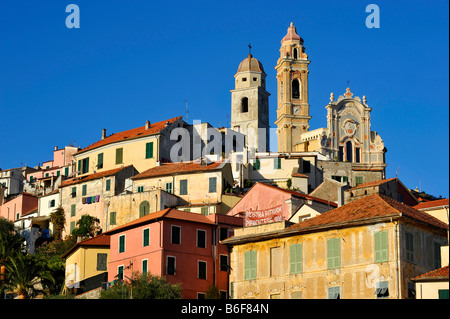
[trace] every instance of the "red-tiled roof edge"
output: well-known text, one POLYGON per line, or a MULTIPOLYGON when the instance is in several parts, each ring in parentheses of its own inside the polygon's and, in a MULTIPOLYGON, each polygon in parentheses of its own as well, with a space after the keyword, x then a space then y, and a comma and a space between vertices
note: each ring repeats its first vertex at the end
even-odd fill
POLYGON ((103 246, 105 247, 110 246, 109 240, 110 236, 104 233, 103 233, 99 235, 98 236, 86 239, 77 243, 73 246, 67 251, 63 254, 62 253, 61 257, 64 258, 68 256, 74 252, 78 247, 85 246, 103 246))
POLYGON ((120 226, 114 228, 105 232, 104 234, 112 235, 116 233, 120 232, 139 226, 147 223, 153 220, 155 220, 163 217, 173 208, 167 208, 165 209, 160 211, 154 212, 139 218, 120 226))
POLYGON ((442 267, 428 272, 421 275, 415 277, 410 280, 414 281, 423 281, 444 280, 448 281, 449 279, 449 265, 442 267))
POLYGON ((113 169, 105 171, 82 176, 80 178, 76 179, 77 177, 71 180, 67 180, 62 182, 60 186, 57 187, 60 188, 80 183, 87 181, 94 180, 98 178, 101 178, 110 176, 115 174, 123 170, 132 166, 134 166, 132 164, 126 166, 113 169))
POLYGON ((136 180, 150 178, 175 174, 202 172, 206 171, 221 170, 226 163, 228 162, 224 161, 218 161, 210 163, 205 166, 199 166, 198 169, 195 168, 184 171, 177 171, 156 173, 155 175, 148 175, 149 172, 153 170, 157 170, 164 166, 178 166, 180 167, 187 164, 198 164, 194 161, 187 162, 165 163, 161 163, 161 165, 150 168, 130 178, 133 180, 136 180))
MULTIPOLYGON (((98 147, 118 142, 122 140, 123 139, 116 141, 112 141, 96 146, 92 146, 97 143, 98 143, 103 140, 99 140, 83 148, 75 153, 74 155, 78 155, 84 153, 84 152, 92 150, 98 147)), ((168 123, 166 122, 172 123, 180 119, 182 119, 182 116, 178 116, 173 118, 153 123, 152 125, 159 125, 162 123, 168 123)), ((127 130, 126 130, 111 134, 111 135, 106 137, 105 139, 107 139, 111 137, 112 136, 122 133, 134 130, 144 127, 146 126, 144 125, 145 126, 141 126, 127 130)), ((150 136, 155 134, 159 134, 159 133, 162 129, 152 133, 139 136, 139 137, 150 136)), ((138 138, 133 136, 130 140, 134 138, 138 138)))

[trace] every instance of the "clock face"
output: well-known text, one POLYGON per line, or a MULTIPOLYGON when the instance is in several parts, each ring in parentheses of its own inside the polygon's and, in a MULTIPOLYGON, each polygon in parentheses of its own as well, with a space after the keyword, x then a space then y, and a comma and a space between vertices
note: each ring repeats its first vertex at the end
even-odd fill
POLYGON ((301 109, 300 108, 299 106, 294 106, 293 109, 293 113, 296 114, 300 114, 301 109))

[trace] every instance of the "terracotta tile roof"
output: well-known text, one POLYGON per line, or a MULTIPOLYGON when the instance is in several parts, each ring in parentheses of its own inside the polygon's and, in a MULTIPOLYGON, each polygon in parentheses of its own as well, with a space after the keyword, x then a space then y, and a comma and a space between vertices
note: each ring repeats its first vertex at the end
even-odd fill
POLYGON ((65 258, 74 252, 77 248, 81 247, 94 246, 100 246, 109 247, 110 245, 110 236, 105 234, 100 234, 98 236, 81 241, 77 243, 62 255, 63 258, 65 258))
POLYGON ((378 194, 373 194, 351 202, 347 204, 334 209, 312 218, 306 220, 292 226, 288 229, 298 229, 314 227, 332 227, 339 224, 351 222, 365 221, 369 219, 387 217, 399 217, 404 216, 445 230, 448 229, 448 225, 434 217, 426 213, 404 204, 378 194))
POLYGON ((115 228, 104 233, 105 234, 112 235, 121 232, 143 225, 150 223, 158 219, 165 218, 184 220, 201 223, 214 224, 212 221, 205 216, 200 214, 182 211, 170 208, 168 208, 163 210, 149 214, 133 221, 123 225, 115 228))
POLYGON ((201 166, 200 162, 194 161, 189 162, 171 163, 163 163, 159 166, 154 167, 147 170, 131 178, 134 179, 141 179, 154 177, 175 174, 198 172, 214 170, 220 169, 223 162, 213 162, 205 166, 201 166))
POLYGON ((84 182, 101 178, 113 175, 124 169, 128 168, 129 167, 133 165, 127 165, 129 166, 122 167, 97 173, 87 175, 79 177, 77 177, 63 181, 59 187, 60 188, 84 182))
POLYGON ((130 139, 147 136, 159 133, 165 126, 166 122, 170 122, 168 123, 171 124, 177 120, 182 119, 182 116, 181 116, 170 119, 154 123, 150 125, 149 129, 145 130, 145 125, 140 127, 116 133, 113 134, 90 145, 82 149, 73 155, 77 155, 89 150, 94 149, 98 147, 112 143, 121 141, 126 139, 130 139))
POLYGON ((393 180, 398 179, 394 177, 394 178, 387 179, 376 181, 359 184, 358 186, 351 188, 351 190, 356 189, 367 187, 377 186, 393 180))
POLYGON ((423 274, 416 277, 412 278, 413 281, 419 281, 438 280, 444 280, 448 281, 449 279, 449 266, 445 266, 445 267, 440 268, 423 274))
POLYGON ((426 201, 422 202, 415 206, 413 207, 420 210, 421 209, 433 208, 438 207, 445 206, 449 206, 449 199, 441 199, 437 200, 431 201, 426 201))
POLYGON ((267 184, 263 183, 256 183, 259 184, 264 185, 264 186, 279 190, 288 194, 290 194, 296 197, 302 198, 305 199, 312 200, 326 204, 328 204, 331 206, 337 207, 337 204, 331 201, 329 201, 316 197, 301 193, 297 191, 290 190, 267 184))

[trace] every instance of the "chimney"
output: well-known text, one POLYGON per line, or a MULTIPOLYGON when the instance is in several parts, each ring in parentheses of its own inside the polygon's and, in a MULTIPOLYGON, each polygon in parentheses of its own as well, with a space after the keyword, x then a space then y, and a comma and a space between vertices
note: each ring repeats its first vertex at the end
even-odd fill
POLYGON ((58 146, 55 146, 54 149, 54 151, 57 151, 58 150, 58 146))
POLYGON ((150 121, 147 120, 145 124, 145 130, 148 130, 150 127, 150 121))
POLYGON ((102 129, 102 140, 106 138, 106 129, 102 129))

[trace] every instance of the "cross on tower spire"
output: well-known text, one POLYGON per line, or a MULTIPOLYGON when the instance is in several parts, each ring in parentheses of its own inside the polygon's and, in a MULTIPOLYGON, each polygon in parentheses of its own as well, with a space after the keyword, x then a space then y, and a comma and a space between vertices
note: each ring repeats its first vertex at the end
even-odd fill
POLYGON ((250 42, 248 45, 249 49, 249 55, 251 55, 251 51, 252 47, 250 42))

